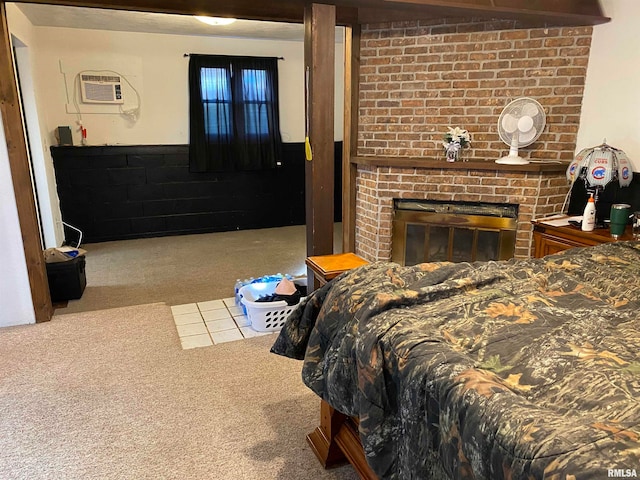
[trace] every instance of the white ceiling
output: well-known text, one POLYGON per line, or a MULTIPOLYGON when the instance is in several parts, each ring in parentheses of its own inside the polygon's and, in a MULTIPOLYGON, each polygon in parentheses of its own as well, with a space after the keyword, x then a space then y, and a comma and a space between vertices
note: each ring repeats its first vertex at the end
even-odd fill
MULTIPOLYGON (((34 26, 41 26, 152 33, 183 35, 235 37, 298 41, 304 41, 304 26, 300 24, 260 21, 238 20, 229 26, 213 26, 207 25, 190 16, 110 10, 104 9, 21 3, 16 4, 34 26)), ((342 28, 336 28, 336 41, 342 41, 342 28)))

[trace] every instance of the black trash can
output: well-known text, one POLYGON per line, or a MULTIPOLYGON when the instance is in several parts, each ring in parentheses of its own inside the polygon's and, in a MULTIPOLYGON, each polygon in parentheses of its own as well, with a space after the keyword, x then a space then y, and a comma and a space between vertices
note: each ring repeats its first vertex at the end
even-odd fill
POLYGON ((80 255, 72 259, 64 261, 52 263, 46 263, 46 267, 51 299, 54 302, 81 298, 86 286, 86 274, 85 269, 86 261, 84 255, 80 255))

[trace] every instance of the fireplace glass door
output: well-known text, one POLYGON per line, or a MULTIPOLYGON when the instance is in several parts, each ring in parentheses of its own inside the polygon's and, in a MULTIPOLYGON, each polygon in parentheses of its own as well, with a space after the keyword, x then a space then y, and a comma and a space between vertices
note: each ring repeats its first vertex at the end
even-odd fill
POLYGON ((514 256, 517 219, 517 205, 473 204, 458 202, 445 202, 396 200, 395 204, 392 246, 392 261, 405 265, 414 265, 418 263, 442 261, 465 262, 509 259, 514 256))

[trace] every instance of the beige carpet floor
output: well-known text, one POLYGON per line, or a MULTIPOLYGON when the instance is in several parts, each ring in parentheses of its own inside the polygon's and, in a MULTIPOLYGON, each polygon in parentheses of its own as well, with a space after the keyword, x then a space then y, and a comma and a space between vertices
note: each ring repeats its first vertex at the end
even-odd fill
MULTIPOLYGON (((169 305, 177 305, 233 297, 235 280, 278 273, 305 274, 306 240, 305 225, 285 227, 192 235, 162 237, 87 244, 82 246, 87 250, 86 271, 87 285, 81 299, 69 301, 66 308, 56 310, 56 315, 149 303, 163 302, 169 305)), ((337 223, 334 230, 335 253, 341 252, 341 224, 337 223)))
POLYGON ((0 478, 13 480, 174 479, 261 479, 303 480, 320 479, 353 480, 358 478, 349 465, 329 472, 322 469, 305 442, 305 435, 318 424, 319 400, 300 380, 301 363, 268 353, 275 334, 192 350, 182 350, 168 305, 156 304, 57 316, 49 323, 0 329, 0 478))

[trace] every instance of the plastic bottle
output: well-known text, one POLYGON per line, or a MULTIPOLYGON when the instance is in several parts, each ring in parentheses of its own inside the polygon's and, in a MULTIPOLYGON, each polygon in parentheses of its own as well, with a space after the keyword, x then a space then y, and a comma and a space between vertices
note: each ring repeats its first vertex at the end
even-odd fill
POLYGON ((239 279, 237 279, 234 288, 235 302, 236 306, 240 306, 241 301, 240 300, 239 289, 243 286, 243 282, 239 279))
POLYGON ((596 211, 594 197, 592 193, 586 205, 583 213, 583 217, 581 225, 581 231, 593 231, 595 226, 595 217, 596 211))

